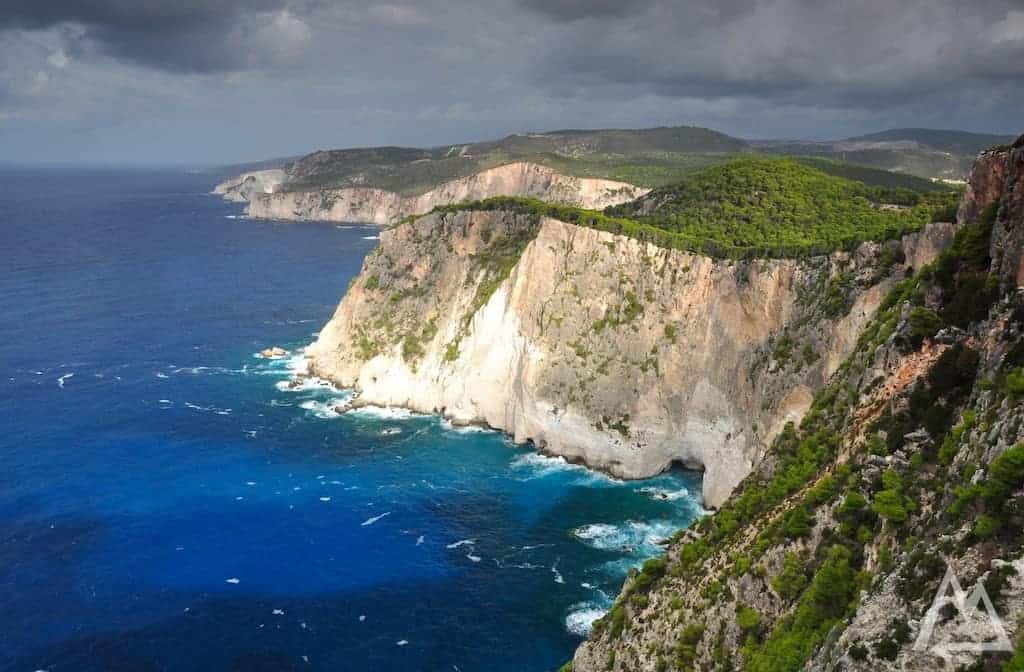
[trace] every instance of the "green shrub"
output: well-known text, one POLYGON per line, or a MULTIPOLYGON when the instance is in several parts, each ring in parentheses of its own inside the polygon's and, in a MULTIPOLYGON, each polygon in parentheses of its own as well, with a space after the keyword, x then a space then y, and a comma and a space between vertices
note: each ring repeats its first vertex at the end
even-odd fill
POLYGON ((737 612, 736 621, 738 627, 745 632, 752 632, 759 628, 762 620, 761 614, 753 608, 746 606, 741 606, 737 612))
POLYGON ((690 624, 681 633, 675 648, 676 666, 681 670, 692 670, 697 653, 696 648, 703 637, 705 630, 704 624, 690 624))
POLYGON ((771 582, 772 588, 785 600, 790 601, 797 597, 805 588, 808 580, 803 560, 796 553, 787 552, 785 556, 782 570, 771 582))
POLYGON ((811 531, 813 520, 805 506, 799 505, 790 510, 786 515, 783 525, 783 532, 788 539, 792 539, 806 537, 811 531))
POLYGON ((1006 377, 1005 386, 1007 394, 1015 399, 1024 396, 1024 368, 1009 371, 1006 377))
POLYGON ((749 658, 747 672, 795 672, 801 669, 814 651, 832 628, 847 612, 858 591, 856 573, 850 565, 851 555, 849 550, 837 544, 830 549, 826 558, 816 573, 810 587, 804 593, 793 616, 780 622, 774 629, 763 647, 749 658))
POLYGON ((623 631, 625 626, 626 617, 625 608, 622 604, 615 604, 612 608, 609 614, 610 627, 609 628, 609 633, 612 638, 619 638, 623 631))
POLYGON ((955 456, 959 444, 964 434, 968 432, 974 427, 976 420, 976 415, 975 411, 969 409, 964 412, 961 422, 952 429, 945 437, 939 452, 939 459, 941 464, 945 465, 949 465, 955 456))
POLYGON ((843 522, 854 524, 864 520, 868 503, 866 498, 859 491, 851 489, 847 491, 837 513, 838 518, 843 522))
POLYGON ((924 307, 917 307, 912 310, 908 317, 909 335, 914 343, 918 346, 923 340, 933 338, 938 331, 942 328, 942 318, 934 311, 924 307))
POLYGON ((879 515, 891 522, 898 524, 905 521, 908 515, 900 493, 890 490, 882 490, 875 495, 872 505, 872 510, 879 515))
POLYGON ((975 538, 979 540, 986 540, 991 538, 996 535, 1001 527, 1000 521, 990 516, 982 514, 976 521, 972 533, 975 538))
POLYGON ((989 504, 1001 506, 1012 493, 1024 486, 1024 442, 1007 450, 995 459, 990 466, 987 478, 983 487, 983 496, 989 504))

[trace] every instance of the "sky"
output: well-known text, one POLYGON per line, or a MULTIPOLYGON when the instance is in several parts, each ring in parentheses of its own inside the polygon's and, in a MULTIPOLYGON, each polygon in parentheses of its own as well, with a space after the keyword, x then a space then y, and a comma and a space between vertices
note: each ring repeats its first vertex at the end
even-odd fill
POLYGON ((300 154, 324 148, 383 145, 433 146, 494 138, 517 132, 580 128, 699 125, 746 138, 838 138, 895 127, 957 128, 982 132, 1024 132, 1024 0, 423 0, 387 3, 316 0, 0 0, 0 162, 154 163, 221 164, 300 154))

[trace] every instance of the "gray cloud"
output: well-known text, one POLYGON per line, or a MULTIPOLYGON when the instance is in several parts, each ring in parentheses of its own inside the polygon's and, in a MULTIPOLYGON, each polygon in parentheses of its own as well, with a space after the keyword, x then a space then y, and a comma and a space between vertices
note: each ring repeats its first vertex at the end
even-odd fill
POLYGON ((537 83, 555 90, 586 90, 608 85, 619 85, 669 96, 738 96, 825 105, 874 105, 905 102, 921 96, 982 81, 985 85, 1018 86, 1024 79, 1024 14, 1014 0, 964 4, 951 2, 870 0, 827 4, 812 0, 779 0, 769 3, 732 3, 725 6, 713 0, 694 0, 686 3, 656 2, 626 21, 611 19, 576 24, 553 49, 538 56, 537 83))
POLYGON ((320 147, 385 144, 446 144, 528 130, 580 127, 700 124, 742 136, 834 137, 895 126, 920 125, 1017 132, 1024 91, 1024 5, 1018 0, 850 0, 840 3, 811 0, 711 0, 615 2, 600 0, 394 0, 381 3, 329 0, 0 0, 0 145, 15 156, 145 156, 222 161, 299 153, 320 147))
POLYGON ((290 16, 288 0, 48 0, 44 2, 33 0, 7 0, 0 16, 0 28, 41 29, 70 25, 81 27, 79 49, 93 44, 113 56, 167 70, 190 72, 209 72, 242 68, 252 64, 252 53, 245 40, 260 36, 261 30, 271 30, 290 16))

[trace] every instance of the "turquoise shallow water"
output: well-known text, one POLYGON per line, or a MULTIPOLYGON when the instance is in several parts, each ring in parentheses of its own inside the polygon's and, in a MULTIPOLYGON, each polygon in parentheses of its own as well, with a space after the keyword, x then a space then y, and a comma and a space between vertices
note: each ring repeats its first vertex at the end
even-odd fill
POLYGON ((273 343, 300 349, 329 316, 377 234, 371 227, 245 221, 239 207, 208 196, 210 177, 170 173, 0 171, 0 309, 7 318, 0 325, 0 455, 0 670, 549 670, 567 660, 591 620, 610 604, 628 568, 659 552, 657 540, 698 516, 699 475, 679 472, 642 482, 622 483, 514 445, 497 432, 452 428, 436 418, 377 408, 338 417, 328 410, 341 393, 326 387, 284 391, 291 361, 266 362, 252 353, 273 343))

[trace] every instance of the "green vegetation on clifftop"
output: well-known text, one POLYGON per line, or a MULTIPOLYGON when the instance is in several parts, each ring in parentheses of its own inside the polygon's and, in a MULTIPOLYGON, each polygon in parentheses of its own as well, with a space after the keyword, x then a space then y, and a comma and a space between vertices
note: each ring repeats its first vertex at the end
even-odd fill
POLYGON ((901 188, 871 187, 859 182, 829 175, 791 159, 747 157, 706 169, 674 185, 660 189, 636 201, 601 212, 544 203, 534 199, 503 197, 437 208, 434 212, 453 212, 463 210, 503 210, 556 219, 641 240, 666 248, 686 250, 714 257, 739 258, 810 256, 853 247, 866 240, 887 240, 918 229, 940 213, 947 216, 958 195, 948 190, 925 194, 901 188))

